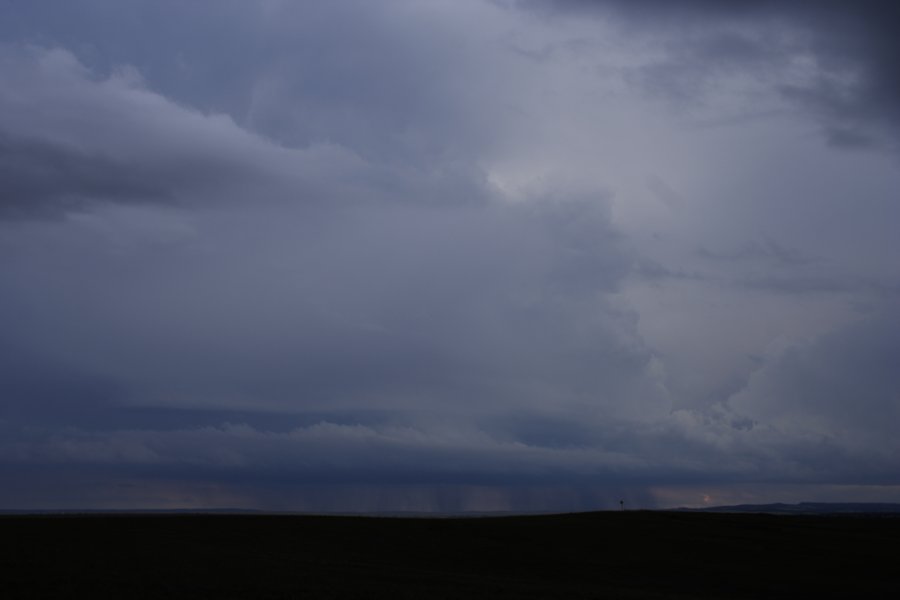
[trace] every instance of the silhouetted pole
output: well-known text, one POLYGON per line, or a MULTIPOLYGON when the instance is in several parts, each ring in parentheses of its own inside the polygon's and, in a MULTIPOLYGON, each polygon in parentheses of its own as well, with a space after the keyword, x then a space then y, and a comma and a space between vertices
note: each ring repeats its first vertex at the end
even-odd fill
POLYGON ((624 505, 624 500, 620 500, 620 506, 622 511, 624 511, 625 510, 624 505))

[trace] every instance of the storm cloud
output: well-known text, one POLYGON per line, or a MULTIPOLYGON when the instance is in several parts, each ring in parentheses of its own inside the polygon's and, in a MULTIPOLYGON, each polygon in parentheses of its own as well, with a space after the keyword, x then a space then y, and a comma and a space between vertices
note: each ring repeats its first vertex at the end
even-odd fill
POLYGON ((898 349, 897 188, 896 44, 886 31, 888 5, 768 3, 560 2, 107 2, 5 5, 0 31, 0 478, 12 490, 1 507, 250 507, 292 510, 572 510, 616 506, 620 498, 647 507, 753 498, 897 497, 899 382, 891 362, 898 349))

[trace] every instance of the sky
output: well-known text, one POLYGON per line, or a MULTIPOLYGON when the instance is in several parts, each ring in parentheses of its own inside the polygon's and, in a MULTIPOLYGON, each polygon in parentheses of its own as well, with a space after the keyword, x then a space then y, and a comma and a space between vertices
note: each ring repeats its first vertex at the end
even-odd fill
POLYGON ((783 501, 900 501, 900 78, 896 4, 867 1, 457 0, 193 0, 0 0, 0 509, 250 508, 263 510, 363 512, 556 511, 712 505, 783 501))

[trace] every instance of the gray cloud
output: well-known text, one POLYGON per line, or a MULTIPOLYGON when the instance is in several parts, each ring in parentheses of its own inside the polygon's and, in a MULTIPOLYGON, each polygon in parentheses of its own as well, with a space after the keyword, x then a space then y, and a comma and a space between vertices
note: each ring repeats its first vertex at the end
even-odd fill
POLYGON ((837 425, 856 443, 871 444, 888 454, 893 451, 892 425, 898 417, 897 376, 891 359, 899 339, 895 315, 889 314, 862 319, 811 343, 787 347, 768 358, 762 367, 751 379, 746 389, 730 399, 729 403, 750 413, 753 418, 782 421, 788 426, 823 428, 823 435, 829 435, 837 425))
POLYGON ((131 203, 146 202, 173 204, 216 196, 226 196, 237 186, 250 184, 259 187, 277 185, 279 161, 284 164, 284 152, 237 128, 227 117, 205 116, 182 108, 145 89, 135 74, 126 70, 99 81, 65 50, 19 49, 7 47, 2 59, 3 92, 0 96, 3 117, 0 121, 0 172, 5 190, 2 207, 3 216, 52 215, 80 209, 99 202, 131 203))
MULTIPOLYGON (((602 196, 537 199, 521 206, 498 201, 477 178, 462 187, 396 173, 386 187, 346 185, 340 204, 301 194, 291 203, 285 190, 302 190, 307 183, 284 166, 308 167, 311 151, 289 151, 246 133, 229 122, 185 110, 148 91, 90 77, 68 54, 37 52, 38 61, 25 64, 44 78, 40 60, 62 61, 64 82, 86 98, 73 126, 45 128, 58 137, 76 136, 101 111, 124 115, 118 127, 139 127, 148 115, 131 113, 135 99, 150 103, 170 130, 85 140, 112 156, 140 153, 140 169, 117 169, 139 180, 166 180, 179 203, 136 202, 130 196, 93 194, 90 205, 72 206, 49 194, 21 198, 69 216, 64 220, 10 223, 3 239, 16 252, 4 257, 5 305, 29 316, 7 326, 7 352, 21 363, 6 385, 6 420, 28 426, 8 451, 19 460, 86 464, 194 465, 199 469, 273 464, 274 471, 330 481, 381 480, 386 483, 483 481, 492 477, 540 482, 570 454, 578 463, 580 451, 523 446, 515 429, 483 430, 511 415, 547 415, 565 424, 586 409, 594 418, 641 419, 668 411, 665 393, 647 374, 653 356, 634 335, 631 316, 614 310, 605 296, 615 292, 632 259, 609 221, 608 200, 602 196), (240 204, 194 164, 215 162, 243 193, 261 190, 280 201, 240 204), (186 411, 206 427, 187 431, 157 429, 186 411), (423 190, 425 202, 395 201, 382 189, 423 190), (166 177, 165 164, 181 164, 186 177, 166 177), (273 419, 278 414, 280 433, 255 430, 273 419), (196 128, 187 148, 178 142, 185 126, 196 128), (24 354, 27 346, 41 347, 42 353, 24 354), (41 301, 65 296, 65 303, 41 301), (276 186, 259 175, 268 171, 276 186), (453 423, 449 430, 431 423, 453 423)), ((313 183, 369 176, 373 169, 337 154, 310 174, 313 183)), ((55 115, 64 112, 49 92, 44 100, 55 115)), ((62 191, 79 190, 76 177, 59 184, 62 191)))
POLYGON ((774 83, 786 98, 819 115, 827 143, 846 148, 896 148, 896 138, 900 130, 900 79, 894 66, 900 48, 891 25, 900 15, 895 3, 876 0, 849 3, 836 1, 814 2, 774 2, 762 0, 723 3, 700 1, 672 3, 655 1, 621 2, 614 0, 540 0, 518 4, 545 15, 592 15, 621 20, 637 35, 660 34, 665 37, 675 31, 672 50, 664 61, 641 68, 635 75, 649 90, 679 104, 698 102, 722 70, 735 69, 765 71, 793 57, 808 63, 808 71, 800 79, 774 83))
POLYGON ((896 448, 884 424, 897 419, 897 384, 887 357, 896 354, 895 171, 892 155, 836 152, 808 134, 818 127, 843 146, 866 146, 894 117, 888 101, 893 74, 882 72, 892 44, 874 21, 883 10, 762 3, 623 3, 534 5, 470 2, 441 6, 352 2, 114 3, 97 1, 45 12, 23 3, 0 23, 0 313, 0 480, 24 482, 7 506, 233 506, 316 509, 577 509, 612 505, 623 497, 647 507, 670 501, 679 485, 714 491, 732 486, 896 486, 896 448))

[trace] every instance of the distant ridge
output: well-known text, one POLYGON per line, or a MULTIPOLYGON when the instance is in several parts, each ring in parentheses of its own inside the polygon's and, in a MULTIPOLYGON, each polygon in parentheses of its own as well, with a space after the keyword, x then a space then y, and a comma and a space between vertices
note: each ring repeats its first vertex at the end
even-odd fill
POLYGON ((698 508, 679 508, 678 511, 717 513, 753 513, 776 514, 828 515, 879 514, 900 516, 900 503, 836 503, 802 502, 794 504, 781 503, 759 504, 747 504, 698 508))
MULTIPOLYGON (((523 512, 507 511, 427 512, 405 511, 356 512, 336 511, 275 511, 235 508, 209 508, 205 509, 0 509, 0 516, 116 516, 171 515, 197 516, 208 515, 236 516, 245 515, 270 516, 343 517, 422 518, 428 519, 457 518, 530 517, 609 513, 619 513, 619 509, 577 512, 523 512)), ((625 512, 634 513, 671 512, 750 514, 808 515, 875 515, 900 517, 900 503, 838 503, 803 502, 791 504, 785 503, 747 504, 691 508, 683 507, 668 509, 633 510, 625 512)))

